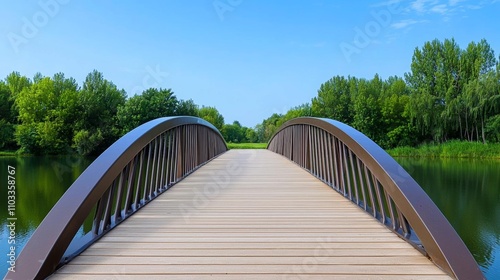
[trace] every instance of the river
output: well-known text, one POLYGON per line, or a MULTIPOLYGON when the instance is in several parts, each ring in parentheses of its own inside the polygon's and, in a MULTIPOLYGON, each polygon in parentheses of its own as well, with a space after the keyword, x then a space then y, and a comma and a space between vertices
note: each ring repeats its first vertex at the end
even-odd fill
MULTIPOLYGON (((476 259, 488 279, 500 279, 500 161, 470 160, 412 159, 400 158, 396 159, 415 179, 424 189, 445 215, 462 238, 476 259)), ((18 254, 35 229, 63 193, 91 162, 92 158, 66 157, 0 157, 0 178, 1 182, 0 199, 2 207, 0 211, 1 226, 0 231, 0 251, 3 257, 0 266, 1 276, 8 269, 9 240, 8 217, 15 217, 15 230, 16 250, 18 254), (16 191, 15 210, 14 216, 8 216, 7 205, 8 165, 15 168, 16 191)))

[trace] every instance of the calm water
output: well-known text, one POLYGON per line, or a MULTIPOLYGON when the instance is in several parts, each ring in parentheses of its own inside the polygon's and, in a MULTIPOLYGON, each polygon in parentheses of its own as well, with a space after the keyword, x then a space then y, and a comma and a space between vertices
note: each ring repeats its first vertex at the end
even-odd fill
MULTIPOLYGON (((417 181, 431 197, 458 232, 473 254, 488 279, 500 279, 500 161, 425 160, 411 159, 397 159, 400 163, 417 181)), ((7 221, 7 165, 16 167, 17 194, 16 203, 16 244, 18 253, 36 227, 64 192, 92 161, 91 159, 68 157, 36 157, 0 158, 0 187, 0 205, 5 205, 0 211, 1 226, 0 231, 0 250, 2 257, 0 267, 0 277, 7 269, 8 238, 7 221)))
POLYGON ((52 207, 72 183, 84 170, 93 160, 89 158, 65 157, 0 157, 0 205, 2 205, 0 212, 0 219, 1 223, 0 232, 0 253, 1 257, 0 270, 0 277, 3 277, 8 268, 7 257, 11 245, 8 244, 9 231, 7 228, 8 209, 7 186, 8 166, 15 166, 16 192, 15 216, 17 219, 15 222, 15 239, 16 253, 19 254, 22 248, 36 228, 47 214, 52 207))
POLYGON ((412 176, 428 194, 450 222, 466 244, 480 266, 487 279, 500 279, 500 161, 457 160, 415 159, 396 159, 412 176))

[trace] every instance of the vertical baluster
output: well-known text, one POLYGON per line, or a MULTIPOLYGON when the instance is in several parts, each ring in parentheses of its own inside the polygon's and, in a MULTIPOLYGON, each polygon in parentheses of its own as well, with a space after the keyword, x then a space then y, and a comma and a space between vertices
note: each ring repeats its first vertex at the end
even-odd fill
POLYGON ((313 129, 314 139, 314 152, 315 170, 315 176, 318 178, 320 178, 320 168, 319 151, 318 130, 316 127, 313 129))
POLYGON ((331 146, 330 144, 331 134, 327 132, 325 132, 324 140, 325 152, 325 159, 326 167, 325 165, 326 175, 326 181, 329 186, 332 186, 332 172, 333 172, 331 164, 331 146))
POLYGON ((348 157, 350 153, 350 150, 346 145, 343 153, 344 161, 344 167, 347 179, 347 188, 345 192, 345 196, 348 196, 350 200, 352 198, 352 194, 351 177, 351 173, 349 169, 348 158, 348 157))
POLYGON ((372 172, 372 181, 374 182, 374 186, 377 199, 379 207, 379 212, 381 216, 381 221, 384 225, 386 221, 386 219, 385 208, 382 200, 382 196, 380 192, 383 192, 383 187, 382 189, 379 182, 376 178, 372 172))
POLYGON ((398 210, 398 215, 401 228, 403 232, 404 233, 402 233, 404 237, 409 239, 411 235, 411 232, 409 224, 407 220, 402 213, 398 210))
POLYGON ((103 195, 99 200, 97 203, 96 211, 94 217, 93 222, 92 231, 94 235, 99 235, 100 233, 100 227, 103 215, 106 205, 106 199, 108 195, 109 191, 109 189, 107 189, 103 195))
POLYGON ((168 150, 167 144, 168 136, 168 132, 164 132, 163 134, 162 141, 163 145, 162 154, 161 158, 162 158, 161 170, 160 175, 161 173, 160 183, 160 187, 161 191, 166 190, 167 186, 166 177, 167 157, 167 148, 168 150))
POLYGON ((334 162, 333 163, 334 178, 335 184, 334 182, 334 187, 336 190, 340 190, 339 164, 340 164, 339 160, 338 149, 337 150, 338 144, 338 140, 334 135, 333 137, 332 147, 333 153, 333 158, 334 162))
POLYGON ((355 201, 358 206, 359 204, 359 199, 358 188, 359 186, 356 179, 356 170, 354 166, 354 162, 357 161, 357 157, 352 150, 348 151, 350 152, 349 156, 350 158, 350 162, 352 173, 353 182, 354 194, 354 198, 353 200, 352 193, 351 194, 349 198, 351 201, 355 201))
POLYGON ((372 187, 373 187, 370 180, 370 176, 371 172, 368 169, 366 165, 364 165, 364 172, 368 190, 372 211, 374 217, 377 218, 376 206, 375 205, 374 196, 372 187))
POLYGON ((303 125, 299 125, 297 126, 299 142, 297 146, 296 144, 296 153, 298 158, 298 162, 299 166, 304 167, 303 154, 305 145, 304 144, 304 140, 305 136, 303 132, 303 125))
POLYGON ((148 201, 149 200, 153 199, 156 195, 156 191, 157 185, 156 186, 158 175, 158 160, 159 144, 158 137, 156 137, 153 141, 153 146, 154 146, 152 162, 151 179, 148 197, 148 201))
POLYGON ((129 170, 127 182, 127 191, 125 199, 124 208, 122 212, 122 217, 125 218, 132 209, 132 205, 134 189, 133 188, 135 179, 139 176, 137 175, 136 174, 136 166, 138 161, 139 155, 139 154, 134 157, 134 158, 129 164, 129 170))
POLYGON ((184 177, 185 174, 189 172, 190 158, 191 152, 190 154, 189 148, 190 150, 190 125, 186 125, 184 131, 183 148, 182 153, 183 151, 184 158, 183 171, 181 177, 184 177))
POLYGON ((313 127, 311 126, 309 126, 309 157, 310 169, 309 169, 312 175, 313 174, 314 176, 314 155, 313 132, 312 134, 313 127))
POLYGON ((319 155, 320 175, 320 179, 324 182, 326 177, 325 174, 326 169, 325 166, 325 159, 324 161, 325 156, 323 139, 324 137, 324 132, 323 130, 318 128, 318 142, 319 150, 318 155, 319 155))
POLYGON ((345 194, 345 190, 346 186, 344 168, 343 169, 344 163, 344 143, 339 140, 338 143, 338 147, 339 163, 338 167, 339 171, 340 183, 340 187, 339 191, 344 194, 345 194))
POLYGON ((155 197, 159 194, 160 186, 160 174, 161 166, 162 144, 162 134, 160 134, 155 140, 157 143, 158 148, 155 154, 155 166, 156 164, 155 171, 155 181, 153 190, 153 194, 155 197))
POLYGON ((117 180, 115 179, 112 184, 109 190, 107 197, 103 197, 105 198, 105 204, 103 218, 101 221, 99 231, 101 233, 107 229, 111 224, 111 215, 113 203, 114 196, 116 192, 117 184, 117 180))
POLYGON ((364 168, 364 164, 358 157, 356 163, 357 165, 358 173, 361 191, 363 196, 362 200, 363 204, 363 207, 365 211, 368 211, 368 199, 366 195, 366 188, 363 176, 363 171, 362 171, 365 167, 364 168))
POLYGON ((196 168, 197 164, 198 151, 197 142, 197 126, 194 125, 192 129, 193 136, 192 137, 192 144, 193 150, 192 148, 193 153, 192 160, 192 170, 194 170, 196 168))
POLYGON ((139 165, 139 169, 137 177, 137 181, 135 190, 134 211, 140 206, 141 200, 141 188, 144 188, 143 179, 145 177, 143 173, 143 167, 145 158, 146 148, 145 148, 140 151, 139 165))
POLYGON ((181 141, 182 143, 181 135, 181 131, 182 127, 178 127, 176 130, 176 140, 175 155, 174 182, 177 182, 180 177, 179 174, 182 174, 182 165, 183 157, 181 147, 181 141))
POLYGON ((399 226, 398 221, 395 215, 394 206, 392 200, 388 194, 387 192, 384 192, 387 203, 387 206, 388 208, 391 221, 391 226, 394 231, 398 231, 397 230, 399 226))
POLYGON ((152 146, 151 141, 147 146, 147 154, 144 159, 146 166, 144 181, 143 193, 141 199, 141 205, 145 204, 148 199, 147 198, 147 197, 149 190, 148 191, 149 182, 151 179, 150 173, 152 146))
POLYGON ((173 180, 173 169, 174 163, 173 165, 174 157, 174 143, 175 135, 173 130, 172 129, 169 133, 168 144, 168 158, 167 165, 168 163, 167 174, 167 179, 168 186, 169 188, 172 184, 173 180))
POLYGON ((129 167, 131 163, 131 161, 122 171, 119 176, 117 187, 116 203, 114 212, 111 219, 112 223, 116 223, 120 221, 122 218, 121 214, 124 192, 125 194, 125 180, 128 176, 128 172, 130 172, 129 167))

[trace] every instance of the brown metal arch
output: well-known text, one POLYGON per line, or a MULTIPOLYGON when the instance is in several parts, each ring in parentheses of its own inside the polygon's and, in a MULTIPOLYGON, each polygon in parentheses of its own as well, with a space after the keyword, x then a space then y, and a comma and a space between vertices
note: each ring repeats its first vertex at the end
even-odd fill
MULTIPOLYGON (((195 125, 204 127, 211 131, 217 141, 210 146, 205 143, 208 139, 201 139, 200 144, 214 157, 227 150, 227 146, 220 133, 213 125, 199 118, 184 116, 178 117, 168 117, 156 119, 142 125, 131 131, 118 140, 99 156, 81 175, 64 194, 41 223, 23 249, 16 261, 16 271, 8 273, 4 279, 43 279, 53 273, 59 264, 66 250, 80 227, 98 201, 113 188, 115 179, 120 178, 120 174, 128 164, 132 162, 141 151, 153 141, 160 135, 165 132, 178 127, 189 125, 195 125)), ((199 166, 204 162, 198 162, 199 166)), ((182 176, 187 175, 180 172, 182 176)))
MULTIPOLYGON (((296 126, 307 126, 323 130, 335 137, 346 146, 352 153, 356 155, 378 180, 386 193, 393 201, 397 208, 408 222, 422 244, 425 252, 432 261, 450 275, 458 279, 484 279, 483 275, 469 250, 445 217, 429 197, 417 183, 395 160, 373 141, 357 130, 343 123, 330 119, 306 117, 291 120, 282 125, 269 141, 267 148, 273 151, 283 155, 280 151, 286 150, 286 146, 296 144, 296 142, 286 141, 287 137, 282 137, 283 133, 296 126)), ((299 150, 306 149, 305 153, 310 153, 313 158, 318 151, 310 151, 315 145, 305 143, 299 150)), ((313 162, 300 163, 302 167, 311 172, 310 166, 314 166, 314 158, 308 159, 313 162)), ((294 135, 292 139, 303 138, 303 135, 294 135)), ((298 148, 290 147, 293 152, 298 148)), ((392 206, 389 212, 393 212, 392 206)))

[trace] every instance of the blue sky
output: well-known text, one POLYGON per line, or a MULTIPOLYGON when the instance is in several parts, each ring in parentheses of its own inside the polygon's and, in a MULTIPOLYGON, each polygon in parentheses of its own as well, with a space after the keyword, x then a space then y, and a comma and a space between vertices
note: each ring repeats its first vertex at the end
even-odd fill
POLYGON ((296 1, 233 0, 165 1, 88 1, 66 0, 14 1, 2 0, 0 14, 0 79, 15 70, 31 78, 37 71, 48 77, 60 71, 76 79, 81 85, 86 75, 94 69, 103 72, 105 77, 132 95, 149 86, 171 88, 179 99, 193 99, 197 104, 217 107, 228 123, 238 119, 242 125, 252 127, 274 113, 284 113, 291 107, 310 101, 316 94, 321 83, 336 75, 371 78, 377 73, 384 79, 393 75, 401 76, 409 70, 414 49, 435 38, 442 40, 453 37, 463 49, 471 42, 486 38, 498 56, 500 49, 500 0, 450 0, 328 1, 324 0, 296 1))

